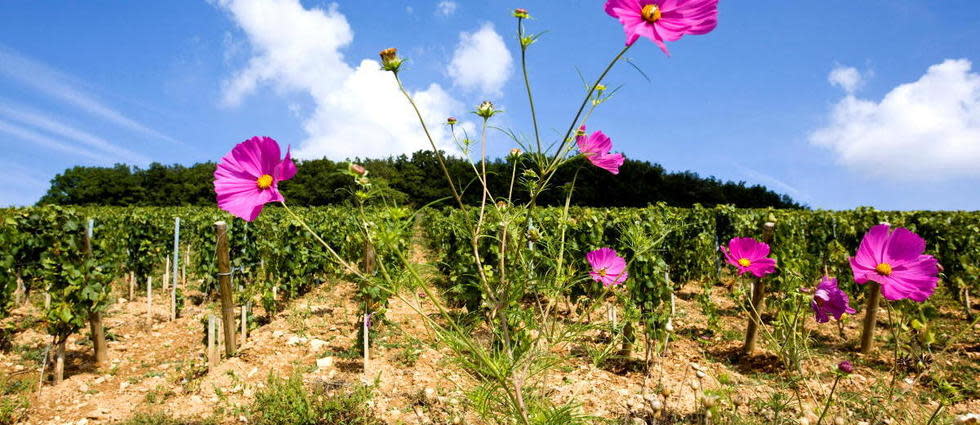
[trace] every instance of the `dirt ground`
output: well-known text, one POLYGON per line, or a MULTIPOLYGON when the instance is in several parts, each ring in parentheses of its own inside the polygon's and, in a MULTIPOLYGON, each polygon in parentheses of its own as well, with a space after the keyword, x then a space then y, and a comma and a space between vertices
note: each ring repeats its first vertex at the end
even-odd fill
MULTIPOLYGON (((39 354, 50 342, 40 325, 30 325, 39 312, 29 305, 15 310, 7 321, 25 329, 13 336, 13 349, 0 353, 0 371, 10 379, 31 381, 30 407, 22 424, 101 424, 123 420, 139 412, 165 412, 184 418, 218 417, 225 423, 247 423, 247 405, 270 374, 285 376, 298 371, 309 384, 332 388, 377 381, 372 408, 389 424, 475 423, 464 411, 463 374, 446 361, 447 355, 430 347, 431 334, 407 303, 393 299, 367 366, 353 348, 358 343, 359 311, 353 302, 354 284, 332 281, 291 302, 269 321, 251 331, 235 357, 224 359, 209 373, 205 353, 206 317, 208 304, 187 306, 181 318, 171 322, 164 306, 156 306, 152 326, 147 327, 145 298, 119 299, 108 311, 104 322, 109 330, 108 366, 96 371, 86 331, 69 339, 66 379, 56 386, 48 382, 37 392, 39 354)), ((567 362, 547 376, 545 390, 556 402, 577 400, 585 414, 628 421, 669 412, 677 418, 692 417, 703 406, 705 390, 729 391, 735 409, 753 409, 749 401, 789 390, 779 384, 790 372, 783 371, 776 356, 764 348, 748 361, 737 357, 743 323, 729 298, 717 296, 726 332, 710 336, 694 296, 700 285, 688 284, 678 293, 674 326, 678 333, 664 356, 652 358, 649 376, 644 370, 644 352, 640 343, 631 358, 611 361, 598 367, 571 347, 561 354, 567 362)), ((794 408, 800 423, 814 423, 824 396, 833 382, 831 371, 842 357, 857 358, 852 346, 860 330, 860 316, 844 321, 843 339, 837 326, 809 324, 820 347, 803 367, 808 378, 806 403, 794 408)), ((859 366, 837 391, 867 391, 871 383, 888 379, 887 367, 859 366)), ((936 364, 980 361, 976 327, 960 346, 936 355, 936 364)), ((916 394, 928 384, 922 376, 898 381, 899 394, 916 394)), ((953 413, 980 412, 980 402, 974 398, 948 408, 953 413)), ((889 353, 879 353, 861 363, 890 365, 889 353)), ((936 407, 933 401, 907 407, 929 413, 936 407)), ((153 299, 164 299, 161 291, 153 299)))

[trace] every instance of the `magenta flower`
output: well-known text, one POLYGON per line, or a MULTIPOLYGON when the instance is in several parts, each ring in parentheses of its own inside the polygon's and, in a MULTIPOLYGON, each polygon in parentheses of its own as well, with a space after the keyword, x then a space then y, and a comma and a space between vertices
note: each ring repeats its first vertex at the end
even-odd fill
POLYGON ((257 218, 265 204, 271 202, 281 202, 285 199, 278 190, 278 182, 292 178, 296 173, 296 167, 290 157, 289 148, 284 158, 280 160, 280 147, 274 139, 267 137, 253 137, 235 146, 230 153, 222 157, 214 173, 214 183, 218 207, 247 221, 252 221, 257 218))
POLYGON ((599 130, 591 135, 586 135, 584 124, 580 128, 576 136, 576 142, 580 151, 593 165, 606 170, 615 175, 619 173, 619 168, 623 163, 625 159, 622 154, 609 154, 612 147, 611 139, 599 130))
POLYGON ((752 238, 734 238, 730 240, 729 245, 720 247, 728 263, 736 267, 740 276, 748 272, 750 272, 757 277, 762 277, 776 271, 776 260, 768 257, 771 248, 765 243, 757 241, 752 238))
POLYGON ((844 313, 853 314, 857 312, 849 304, 849 299, 847 294, 838 287, 837 279, 824 276, 814 291, 811 306, 815 314, 817 323, 827 323, 831 315, 837 320, 841 320, 840 319, 844 313))
POLYGON ((850 361, 844 360, 838 364, 838 371, 843 374, 849 374, 853 372, 853 366, 850 361))
POLYGON ((589 274, 594 280, 602 283, 604 287, 614 286, 623 284, 629 276, 626 270, 626 261, 614 250, 610 248, 602 248, 588 253, 586 257, 592 268, 589 274))
POLYGON ((924 255, 926 244, 925 240, 905 228, 898 228, 890 232, 890 225, 881 224, 872 227, 864 236, 856 255, 849 260, 855 280, 859 285, 873 280, 881 285, 881 293, 888 300, 897 300, 907 298, 921 303, 932 295, 937 285, 939 268, 938 261, 930 255, 924 255))
POLYGON ((664 41, 676 41, 688 34, 695 35, 707 34, 717 26, 717 8, 718 0, 607 0, 605 6, 606 13, 620 21, 623 25, 626 36, 626 45, 632 45, 641 36, 648 38, 659 46, 664 53, 670 55, 664 41))

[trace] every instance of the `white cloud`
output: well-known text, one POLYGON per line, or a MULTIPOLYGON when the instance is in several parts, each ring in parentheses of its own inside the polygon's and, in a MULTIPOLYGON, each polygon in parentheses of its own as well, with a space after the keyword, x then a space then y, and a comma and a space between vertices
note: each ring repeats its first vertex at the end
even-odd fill
POLYGON ((950 60, 931 66, 919 80, 895 87, 879 102, 861 99, 850 93, 833 107, 826 127, 817 130, 810 135, 811 143, 829 148, 836 153, 840 162, 861 172, 896 179, 937 179, 980 176, 980 75, 971 71, 972 64, 967 59, 950 60))
POLYGON ((0 73, 21 83, 78 108, 90 114, 101 118, 123 128, 158 139, 180 144, 179 141, 130 118, 98 101, 94 96, 78 88, 81 84, 75 79, 34 60, 30 59, 0 45, 0 73))
POLYGON ((458 5, 455 1, 447 0, 443 0, 438 3, 436 7, 436 14, 447 17, 452 15, 457 11, 458 5))
MULTIPOLYGON (((355 65, 347 62, 340 51, 352 42, 354 34, 346 18, 335 3, 326 9, 314 8, 306 9, 296 0, 222 0, 218 4, 227 11, 248 37, 253 54, 247 65, 226 82, 223 101, 228 105, 236 105, 261 85, 269 85, 284 93, 300 93, 310 95, 314 104, 313 111, 303 123, 308 137, 300 143, 295 155, 301 158, 317 158, 325 156, 337 159, 353 157, 374 157, 405 153, 431 148, 411 107, 399 90, 391 73, 380 70, 380 64, 374 60, 364 60, 355 65)), ((439 148, 456 152, 446 127, 441 124, 448 115, 462 115, 462 106, 437 84, 430 84, 427 88, 413 92, 439 148)))
POLYGON ((503 86, 509 78, 512 72, 513 59, 502 38, 495 30, 491 23, 485 23, 475 33, 461 33, 458 44, 447 70, 449 76, 454 79, 454 84, 466 90, 475 91, 482 95, 491 96, 499 96, 503 86))
POLYGON ((833 85, 840 87, 848 94, 852 94, 863 85, 863 78, 861 74, 856 68, 837 65, 828 75, 828 81, 833 85))

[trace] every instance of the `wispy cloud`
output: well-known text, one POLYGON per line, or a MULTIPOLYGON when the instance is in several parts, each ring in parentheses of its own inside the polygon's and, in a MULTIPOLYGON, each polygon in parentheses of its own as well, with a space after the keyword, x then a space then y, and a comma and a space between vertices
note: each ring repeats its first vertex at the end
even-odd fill
POLYGON ((25 206, 34 204, 38 199, 40 193, 43 193, 48 187, 49 183, 47 179, 38 174, 37 170, 22 165, 12 161, 0 160, 0 167, 4 170, 7 175, 16 176, 17 184, 0 185, 0 207, 15 206, 25 206))
POLYGON ((755 183, 762 184, 766 186, 770 189, 785 193, 793 197, 797 201, 805 201, 809 198, 795 187, 780 179, 754 169, 739 165, 735 166, 747 177, 755 183))
POLYGON ((458 5, 455 1, 447 0, 443 0, 438 3, 436 7, 436 15, 447 17, 452 15, 457 11, 458 5))
POLYGON ((103 138, 78 129, 39 112, 5 102, 0 97, 0 116, 24 125, 28 125, 45 132, 78 142, 103 152, 112 157, 131 163, 144 164, 149 162, 149 158, 145 156, 115 145, 103 138))
POLYGON ((0 119, 0 133, 5 133, 11 136, 27 141, 55 150, 74 155, 84 157, 104 163, 105 157, 95 152, 77 147, 63 142, 37 132, 0 119))
POLYGON ((128 117, 97 100, 96 97, 78 88, 81 84, 72 77, 54 69, 42 63, 24 56, 0 44, 0 74, 54 98, 71 105, 87 113, 103 119, 125 129, 161 140, 181 144, 183 143, 128 117))

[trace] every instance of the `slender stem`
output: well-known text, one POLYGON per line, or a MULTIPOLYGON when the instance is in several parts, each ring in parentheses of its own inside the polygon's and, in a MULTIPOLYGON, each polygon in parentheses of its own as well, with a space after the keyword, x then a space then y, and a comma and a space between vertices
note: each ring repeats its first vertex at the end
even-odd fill
POLYGON ((309 226, 305 221, 300 218, 283 202, 280 202, 289 215, 298 223, 302 226, 331 254, 338 263, 345 267, 348 271, 357 276, 363 278, 367 278, 358 269, 345 260, 328 244, 314 231, 309 226))
POLYGON ((447 167, 443 156, 441 152, 437 147, 417 106, 412 97, 404 87, 397 73, 393 73, 399 88, 411 105, 418 118, 422 128, 435 154, 446 179, 450 186, 452 193, 461 209, 464 205, 461 196, 457 190, 447 167))
POLYGON ((937 407, 930 417, 926 425, 932 425, 935 420, 940 412, 945 406, 942 402, 941 400, 939 404, 937 407))
POLYGON ((518 18, 517 34, 519 42, 521 46, 521 63, 525 87, 527 92, 530 108, 530 112, 533 126, 538 155, 542 154, 542 148, 534 101, 527 68, 526 59, 527 46, 523 43, 524 35, 523 18, 518 18))
POLYGON ((579 119, 587 104, 589 103, 596 88, 613 67, 624 55, 630 48, 633 44, 629 44, 624 47, 612 60, 606 67, 594 83, 590 87, 569 127, 561 140, 561 143, 552 160, 552 164, 558 161, 560 153, 566 145, 579 119))
POLYGON ((836 377, 830 393, 827 399, 827 401, 819 418, 816 424, 820 425, 828 410, 830 405, 831 405, 833 396, 835 392, 837 386, 841 378, 840 373, 836 377))

